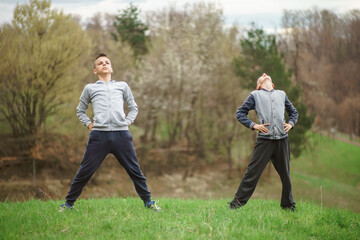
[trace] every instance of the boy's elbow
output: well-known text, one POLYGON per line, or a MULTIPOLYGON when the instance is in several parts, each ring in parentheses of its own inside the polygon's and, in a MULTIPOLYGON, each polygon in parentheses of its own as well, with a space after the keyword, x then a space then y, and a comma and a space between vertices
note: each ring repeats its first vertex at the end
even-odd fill
POLYGON ((138 113, 138 109, 137 105, 131 107, 130 106, 129 111, 134 113, 137 114, 138 113))
POLYGON ((242 116, 241 112, 239 111, 237 111, 235 115, 235 118, 240 121, 240 120, 242 116))

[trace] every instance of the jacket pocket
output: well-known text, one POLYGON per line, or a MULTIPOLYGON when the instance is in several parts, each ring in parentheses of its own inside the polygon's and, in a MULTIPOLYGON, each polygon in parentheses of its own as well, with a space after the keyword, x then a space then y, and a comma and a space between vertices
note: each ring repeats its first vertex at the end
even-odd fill
POLYGON ((95 116, 94 117, 94 127, 105 127, 107 121, 105 120, 107 120, 105 116, 103 114, 99 114, 95 116))
POLYGON ((127 125, 125 113, 122 111, 113 111, 114 121, 112 121, 116 124, 115 125, 119 126, 123 126, 127 125))

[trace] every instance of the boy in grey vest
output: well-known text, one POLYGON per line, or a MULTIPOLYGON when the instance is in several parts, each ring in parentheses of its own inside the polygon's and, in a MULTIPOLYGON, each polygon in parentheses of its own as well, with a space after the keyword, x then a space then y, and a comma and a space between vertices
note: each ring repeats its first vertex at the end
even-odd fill
POLYGON ((259 131, 252 158, 244 175, 236 194, 234 198, 230 203, 230 209, 235 209, 245 205, 253 193, 260 177, 269 160, 271 160, 276 170, 280 176, 282 184, 281 208, 295 211, 295 203, 292 196, 292 190, 290 178, 290 150, 288 136, 289 130, 293 128, 297 121, 298 117, 297 111, 287 97, 285 92, 281 90, 275 90, 271 77, 264 73, 258 80, 256 90, 252 91, 243 104, 236 113, 236 117, 245 127, 259 131), (249 110, 255 110, 260 124, 256 124, 247 117, 249 110), (289 116, 288 124, 285 122, 284 111, 285 109, 289 116))

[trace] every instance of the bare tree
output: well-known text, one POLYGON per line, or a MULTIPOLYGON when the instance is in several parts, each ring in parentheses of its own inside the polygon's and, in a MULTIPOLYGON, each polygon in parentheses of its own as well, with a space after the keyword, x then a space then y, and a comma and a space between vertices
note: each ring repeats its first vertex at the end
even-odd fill
POLYGON ((345 132, 351 135, 359 135, 358 128, 359 119, 351 120, 359 110, 351 99, 358 99, 360 88, 360 76, 356 73, 360 66, 360 61, 358 57, 360 50, 360 10, 354 10, 342 15, 336 13, 328 10, 320 10, 314 7, 314 9, 302 11, 285 11, 283 17, 283 27, 288 30, 280 43, 281 48, 294 72, 296 81, 302 86, 304 94, 304 99, 310 110, 316 114, 316 118, 315 123, 318 127, 327 129, 336 128, 340 131, 345 132), (352 121, 351 127, 344 122, 352 121), (355 113, 349 117, 347 111, 355 113))

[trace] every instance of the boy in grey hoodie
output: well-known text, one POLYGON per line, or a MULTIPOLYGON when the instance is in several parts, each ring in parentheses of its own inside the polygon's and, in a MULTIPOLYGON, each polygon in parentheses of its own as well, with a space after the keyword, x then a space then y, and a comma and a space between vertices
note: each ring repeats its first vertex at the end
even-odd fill
POLYGON ((124 82, 118 82, 110 78, 113 72, 110 60, 105 54, 100 54, 95 58, 94 73, 100 79, 95 83, 86 85, 80 98, 80 102, 77 108, 77 115, 82 124, 91 130, 86 150, 80 167, 72 183, 64 204, 60 206, 59 213, 73 208, 74 203, 91 177, 107 155, 111 152, 127 172, 131 178, 138 194, 143 201, 145 207, 157 211, 161 210, 151 198, 151 194, 147 186, 145 177, 140 168, 132 141, 132 137, 129 131, 129 127, 134 121, 138 113, 138 108, 128 84, 124 82), (91 104, 94 112, 94 117, 93 121, 85 114, 89 104, 91 104), (123 107, 125 101, 130 112, 126 115, 123 107))
POLYGON ((289 130, 293 128, 297 121, 298 117, 298 113, 292 104, 288 99, 285 92, 280 90, 275 90, 271 77, 264 73, 258 80, 256 90, 252 91, 243 104, 236 113, 236 117, 245 127, 259 131, 252 158, 245 173, 233 200, 230 203, 230 209, 235 209, 245 205, 253 193, 260 177, 269 160, 271 160, 276 170, 280 176, 282 184, 281 208, 286 209, 295 210, 295 203, 292 196, 292 190, 290 178, 290 150, 288 136, 289 130), (249 111, 255 109, 260 124, 256 124, 247 117, 249 111), (284 110, 289 114, 289 122, 285 123, 284 110))

